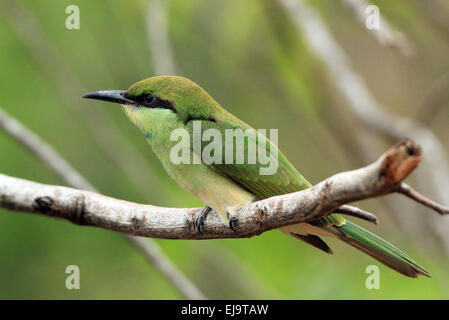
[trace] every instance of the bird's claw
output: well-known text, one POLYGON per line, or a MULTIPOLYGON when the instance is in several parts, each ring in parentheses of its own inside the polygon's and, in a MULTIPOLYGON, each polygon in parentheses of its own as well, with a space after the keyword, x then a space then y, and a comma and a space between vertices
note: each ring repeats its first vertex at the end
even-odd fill
POLYGON ((208 213, 212 210, 209 206, 204 206, 199 212, 195 220, 194 224, 197 231, 201 234, 202 234, 202 229, 206 218, 208 213))
POLYGON ((235 227, 236 227, 238 223, 238 219, 234 216, 233 216, 228 213, 229 227, 232 229, 230 230, 236 231, 235 227))
POLYGON ((202 234, 202 229, 204 222, 204 218, 200 216, 198 216, 195 221, 195 227, 198 232, 198 233, 202 234))

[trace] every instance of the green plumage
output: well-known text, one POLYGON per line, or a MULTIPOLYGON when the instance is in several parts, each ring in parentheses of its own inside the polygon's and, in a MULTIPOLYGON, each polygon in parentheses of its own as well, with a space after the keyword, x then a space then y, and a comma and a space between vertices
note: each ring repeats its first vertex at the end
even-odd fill
MULTIPOLYGON (((133 85, 119 96, 113 91, 109 96, 107 91, 90 94, 85 97, 122 103, 126 114, 130 119, 145 135, 170 176, 184 188, 196 196, 219 213, 225 222, 243 206, 255 200, 298 191, 308 188, 312 185, 299 173, 282 153, 267 138, 265 146, 258 144, 271 158, 277 158, 277 171, 271 175, 261 175, 259 170, 267 165, 258 162, 251 164, 246 161, 241 164, 235 161, 240 151, 234 147, 233 161, 227 165, 225 157, 225 129, 241 129, 241 135, 245 142, 242 152, 247 156, 248 144, 253 139, 259 139, 260 135, 243 136, 246 130, 254 130, 247 124, 225 110, 205 91, 199 86, 187 79, 175 76, 159 76, 140 81, 133 85), (221 154, 213 154, 221 158, 219 163, 202 164, 174 164, 170 157, 170 152, 175 145, 171 138, 171 133, 176 129, 186 129, 193 140, 195 121, 201 125, 201 133, 213 128, 223 135, 221 154), (146 97, 156 97, 156 104, 150 105, 144 103, 146 97)), ((419 275, 430 276, 428 272, 421 268, 404 253, 389 243, 364 229, 344 219, 342 215, 332 214, 318 220, 285 227, 281 230, 328 253, 333 252, 319 236, 333 236, 368 254, 393 269, 409 277, 415 277, 419 275)), ((201 141, 202 151, 211 141, 201 141)), ((191 151, 198 153, 190 141, 191 151)), ((234 136, 234 143, 238 140, 234 136)))
POLYGON ((344 241, 384 263, 384 264, 409 277, 416 277, 419 275, 423 275, 427 277, 431 277, 429 273, 414 262, 409 256, 399 249, 372 233, 349 221, 336 229, 344 235, 339 238, 344 241))

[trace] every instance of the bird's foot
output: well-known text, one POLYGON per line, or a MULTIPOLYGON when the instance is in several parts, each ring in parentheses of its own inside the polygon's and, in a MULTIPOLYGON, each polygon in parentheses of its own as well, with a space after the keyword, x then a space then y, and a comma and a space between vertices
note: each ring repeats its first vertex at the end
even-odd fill
POLYGON ((238 219, 234 216, 233 216, 228 213, 227 214, 227 215, 229 223, 229 227, 234 231, 236 231, 235 227, 238 225, 238 219))
POLYGON ((208 214, 212 209, 212 208, 208 206, 204 206, 199 212, 196 219, 195 220, 195 228, 201 235, 204 222, 208 214))

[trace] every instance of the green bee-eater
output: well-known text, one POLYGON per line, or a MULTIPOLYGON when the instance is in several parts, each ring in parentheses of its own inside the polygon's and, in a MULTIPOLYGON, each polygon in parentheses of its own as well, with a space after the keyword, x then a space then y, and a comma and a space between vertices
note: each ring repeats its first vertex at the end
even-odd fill
MULTIPOLYGON (((298 172, 281 152, 268 140, 264 147, 270 148, 269 153, 277 152, 277 171, 273 174, 263 175, 259 173, 262 166, 259 162, 238 164, 224 160, 210 164, 174 163, 171 158, 171 150, 179 142, 171 138, 172 131, 182 129, 193 135, 195 120, 200 122, 202 131, 209 129, 215 129, 222 133, 227 129, 246 131, 250 126, 225 110, 202 88, 188 79, 177 76, 159 76, 146 79, 133 84, 128 90, 110 90, 93 92, 85 95, 84 98, 97 99, 121 104, 126 115, 144 134, 169 175, 184 188, 206 204, 198 216, 196 226, 200 233, 203 220, 211 208, 220 214, 223 219, 232 229, 236 222, 236 213, 238 209, 256 200, 298 191, 308 188, 312 185, 298 172)), ((340 214, 332 214, 310 223, 302 223, 281 228, 280 230, 306 242, 332 255, 331 250, 320 236, 335 237, 366 253, 391 268, 408 277, 416 277, 420 275, 430 277, 429 273, 414 262, 402 251, 374 234, 345 219, 340 214)), ((201 146, 205 147, 207 142, 201 141, 201 146)))

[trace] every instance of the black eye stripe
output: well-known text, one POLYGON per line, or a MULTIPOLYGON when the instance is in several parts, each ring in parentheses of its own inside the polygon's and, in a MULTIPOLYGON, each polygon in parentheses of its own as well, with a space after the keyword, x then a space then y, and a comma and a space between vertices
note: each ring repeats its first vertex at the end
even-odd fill
POLYGON ((134 101, 139 105, 143 107, 152 108, 170 109, 171 110, 176 113, 176 109, 171 102, 167 101, 168 100, 163 100, 152 94, 148 93, 135 97, 126 97, 129 99, 134 101))

